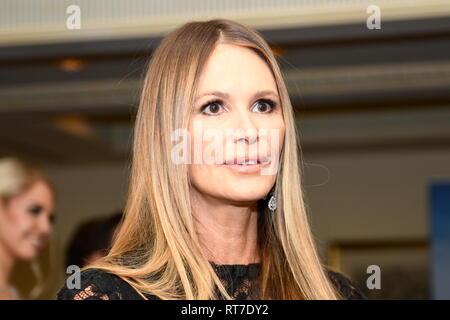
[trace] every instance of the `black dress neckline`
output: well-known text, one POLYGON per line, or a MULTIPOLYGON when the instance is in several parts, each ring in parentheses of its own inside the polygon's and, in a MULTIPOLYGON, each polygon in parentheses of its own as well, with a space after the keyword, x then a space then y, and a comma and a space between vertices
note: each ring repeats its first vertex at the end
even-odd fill
MULTIPOLYGON (((65 286, 58 292, 57 298, 61 300, 137 300, 143 299, 130 284, 117 276, 99 269, 88 269, 81 272, 81 287, 78 289, 72 289, 65 286)), ((236 300, 260 299, 260 294, 258 277, 260 273, 261 266, 260 262, 245 264, 219 264, 209 261, 220 279, 229 295, 236 300)), ((364 294, 345 276, 337 272, 327 270, 327 274, 344 299, 365 299, 364 294)), ((143 295, 150 300, 158 300, 159 298, 150 294, 143 295)), ((221 293, 217 291, 218 296, 221 297, 221 293)))
MULTIPOLYGON (((258 281, 257 281, 260 271, 261 264, 260 262, 245 264, 217 264, 211 261, 209 261, 227 291, 230 296, 237 300, 258 299, 259 290, 258 289, 258 281)), ((217 293, 220 296, 219 290, 217 293)))
POLYGON ((260 271, 261 263, 259 262, 252 263, 246 264, 217 264, 211 261, 209 261, 212 266, 215 270, 219 277, 227 279, 234 279, 241 278, 254 279, 258 277, 260 271))

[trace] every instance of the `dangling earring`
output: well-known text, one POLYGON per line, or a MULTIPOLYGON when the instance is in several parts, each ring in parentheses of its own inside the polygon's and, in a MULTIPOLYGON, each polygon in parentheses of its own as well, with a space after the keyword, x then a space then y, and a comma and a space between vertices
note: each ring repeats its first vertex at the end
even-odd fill
POLYGON ((272 214, 276 210, 277 206, 276 197, 273 193, 273 191, 270 198, 270 199, 268 203, 268 207, 272 214))

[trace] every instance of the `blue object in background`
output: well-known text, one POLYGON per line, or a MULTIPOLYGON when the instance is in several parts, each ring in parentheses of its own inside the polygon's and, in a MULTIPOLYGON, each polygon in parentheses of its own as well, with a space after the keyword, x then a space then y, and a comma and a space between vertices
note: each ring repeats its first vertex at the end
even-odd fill
POLYGON ((432 293, 433 299, 450 299, 450 182, 436 182, 431 185, 431 215, 432 225, 431 236, 432 250, 431 254, 432 262, 432 293))

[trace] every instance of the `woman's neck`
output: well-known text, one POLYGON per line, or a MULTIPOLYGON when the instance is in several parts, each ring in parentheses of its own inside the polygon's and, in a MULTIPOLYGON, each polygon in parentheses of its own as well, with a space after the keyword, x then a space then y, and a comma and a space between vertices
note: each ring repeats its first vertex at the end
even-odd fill
POLYGON ((10 278, 13 268, 15 264, 15 260, 14 258, 1 242, 0 243, 0 285, 3 286, 9 286, 10 284, 10 278))
POLYGON ((204 197, 195 197, 194 204, 194 217, 198 235, 205 254, 209 261, 219 264, 246 264, 258 262, 260 261, 257 237, 257 224, 258 214, 256 202, 245 206, 241 206, 220 201, 216 199, 208 199, 204 197))

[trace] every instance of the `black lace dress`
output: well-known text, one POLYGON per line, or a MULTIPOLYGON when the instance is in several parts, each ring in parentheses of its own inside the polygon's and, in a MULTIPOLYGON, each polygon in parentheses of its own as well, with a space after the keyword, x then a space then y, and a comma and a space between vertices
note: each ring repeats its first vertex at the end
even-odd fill
MULTIPOLYGON (((89 269, 81 272, 81 289, 70 289, 65 286, 57 293, 57 300, 143 300, 143 297, 126 282, 117 276, 97 269, 89 269)), ((245 265, 220 265, 210 262, 230 295, 237 300, 247 300, 258 299, 257 289, 254 284, 259 274, 260 264, 256 263, 245 265)), ((343 297, 348 300, 356 300, 367 299, 364 295, 348 278, 341 274, 328 269, 328 275, 343 297)), ((147 299, 154 300, 159 298, 149 295, 145 295, 147 299)))

